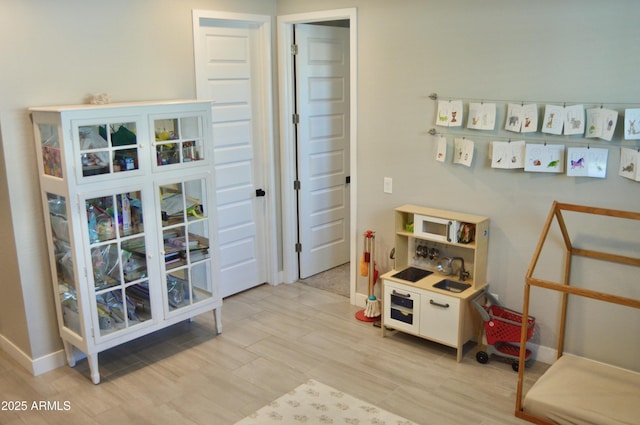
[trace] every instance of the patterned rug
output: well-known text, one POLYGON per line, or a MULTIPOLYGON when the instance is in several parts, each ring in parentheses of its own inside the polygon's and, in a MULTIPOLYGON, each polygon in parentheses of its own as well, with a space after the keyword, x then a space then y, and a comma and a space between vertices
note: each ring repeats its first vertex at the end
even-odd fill
POLYGON ((309 381, 260 409, 251 415, 236 423, 236 425, 295 424, 313 425, 318 424, 341 424, 362 425, 367 424, 390 425, 418 425, 413 422, 365 402, 314 380, 309 381))

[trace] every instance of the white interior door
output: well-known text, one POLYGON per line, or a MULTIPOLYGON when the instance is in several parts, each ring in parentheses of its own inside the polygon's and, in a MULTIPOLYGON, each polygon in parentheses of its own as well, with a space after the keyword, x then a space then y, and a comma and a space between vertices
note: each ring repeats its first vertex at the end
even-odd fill
POLYGON ((218 235, 221 257, 218 262, 220 268, 221 296, 225 297, 267 282, 267 259, 269 255, 265 242, 266 213, 265 196, 266 184, 264 177, 262 148, 267 142, 262 136, 259 122, 260 104, 264 99, 259 79, 263 77, 260 62, 262 53, 257 42, 258 26, 252 23, 201 19, 193 37, 197 37, 195 57, 198 98, 213 100, 212 113, 213 122, 215 177, 218 235))
POLYGON ((296 68, 296 97, 299 119, 297 128, 298 178, 300 185, 298 196, 300 261, 299 268, 300 278, 305 278, 333 267, 349 262, 350 238, 350 192, 349 188, 350 146, 350 79, 349 28, 309 24, 296 24, 294 28, 297 51, 295 60, 296 68))

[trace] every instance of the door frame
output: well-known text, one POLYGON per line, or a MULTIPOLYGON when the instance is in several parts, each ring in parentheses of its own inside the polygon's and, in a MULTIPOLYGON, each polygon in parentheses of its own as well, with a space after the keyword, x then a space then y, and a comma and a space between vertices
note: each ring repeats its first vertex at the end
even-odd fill
POLYGON ((293 187, 296 175, 295 129, 292 123, 292 117, 295 110, 293 59, 291 52, 293 41, 293 28, 295 24, 340 20, 349 20, 350 38, 350 200, 350 302, 356 304, 356 256, 357 176, 357 8, 346 8, 331 10, 278 16, 277 20, 280 117, 280 147, 281 167, 282 213, 283 279, 286 284, 297 281, 299 274, 298 256, 295 248, 297 241, 297 210, 296 199, 293 187))
MULTIPOLYGON (((192 10, 193 26, 194 57, 206 47, 202 45, 199 34, 201 19, 250 26, 257 30, 257 42, 259 61, 257 65, 259 70, 252 78, 257 84, 257 88, 261 93, 260 100, 256 105, 259 111, 256 121, 256 137, 264 142, 257 144, 260 151, 261 159, 263 187, 266 191, 265 206, 264 251, 267 283, 275 286, 281 282, 278 263, 278 235, 277 204, 278 192, 276 182, 276 173, 277 165, 275 152, 272 63, 272 46, 271 16, 203 10, 192 10)), ((195 65, 196 93, 201 92, 200 87, 205 83, 199 75, 195 65)))

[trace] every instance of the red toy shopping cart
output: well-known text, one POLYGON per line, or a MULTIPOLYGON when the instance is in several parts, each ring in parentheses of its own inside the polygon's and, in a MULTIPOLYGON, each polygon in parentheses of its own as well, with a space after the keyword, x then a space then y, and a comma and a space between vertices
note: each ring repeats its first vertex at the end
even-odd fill
MULTIPOLYGON (((483 328, 486 351, 481 350, 476 353, 476 360, 480 363, 484 364, 488 362, 491 354, 492 354, 512 360, 512 367, 514 371, 518 371, 519 367, 519 354, 520 346, 512 343, 519 343, 521 338, 522 322, 522 314, 504 307, 500 305, 496 298, 486 291, 482 291, 472 302, 472 303, 481 316, 484 322, 483 328)), ((535 325, 535 318, 530 316, 527 318, 527 341, 532 337, 535 325)), ((531 351, 526 348, 525 361, 529 360, 531 356, 531 351)))

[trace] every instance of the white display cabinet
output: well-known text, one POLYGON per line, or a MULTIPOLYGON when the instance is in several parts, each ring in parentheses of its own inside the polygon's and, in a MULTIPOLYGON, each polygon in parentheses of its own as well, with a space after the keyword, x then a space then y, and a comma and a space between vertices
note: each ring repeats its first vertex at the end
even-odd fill
POLYGON ((88 359, 93 382, 99 384, 98 353, 107 349, 205 312, 214 311, 217 333, 221 332, 221 299, 219 293, 218 248, 216 242, 214 187, 212 167, 211 103, 206 101, 170 101, 96 105, 61 106, 30 108, 33 122, 51 270, 60 332, 70 367, 84 353, 88 359))

